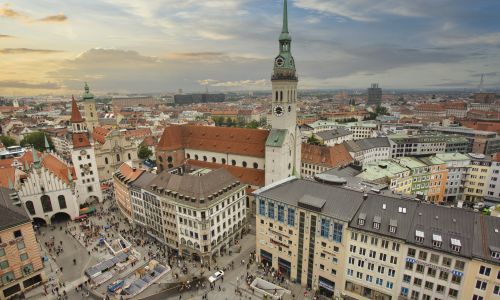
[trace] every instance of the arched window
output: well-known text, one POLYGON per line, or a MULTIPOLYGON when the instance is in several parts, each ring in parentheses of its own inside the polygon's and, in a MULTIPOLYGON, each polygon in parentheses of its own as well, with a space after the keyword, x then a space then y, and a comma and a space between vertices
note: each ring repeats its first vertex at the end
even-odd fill
POLYGON ((117 162, 120 162, 120 155, 118 154, 116 154, 116 158, 117 162))
POLYGON ((188 152, 186 155, 187 160, 188 159, 190 159, 190 154, 188 152))
POLYGON ((195 160, 199 160, 199 159, 198 155, 195 155, 195 160))
POLYGON ((283 91, 280 91, 280 102, 284 101, 283 100, 283 91))
POLYGON ((77 130, 80 131, 80 124, 77 124, 77 130))
POLYGON ((253 163, 253 167, 254 169, 258 169, 258 163, 254 162, 256 163, 253 163))
POLYGON ((216 157, 213 157, 212 160, 213 163, 216 163, 216 157))
POLYGON ((222 158, 222 164, 226 164, 226 159, 224 158, 222 158))
POLYGON ((278 91, 276 91, 275 96, 275 101, 278 101, 279 100, 279 96, 278 91))
POLYGON ((132 154, 128 153, 128 160, 129 160, 133 159, 131 157, 131 155, 132 154))
POLYGON ((236 161, 234 160, 232 160, 231 163, 234 167, 236 165, 236 161))
POLYGON ((170 163, 174 160, 173 159, 172 156, 168 156, 167 158, 167 162, 170 163))
POLYGON ((26 208, 30 214, 31 215, 35 215, 35 210, 34 205, 32 201, 28 201, 26 203, 25 202, 26 208))
POLYGON ((207 156, 203 156, 203 161, 207 161, 207 156))
POLYGON ((105 160, 105 164, 108 164, 109 162, 108 158, 106 157, 103 159, 105 160))
POLYGON ((43 212, 45 213, 53 211, 51 201, 49 196, 47 195, 42 195, 40 199, 41 199, 42 209, 43 207, 43 212))
POLYGON ((242 164, 243 167, 247 167, 247 162, 245 161, 243 161, 242 164))
POLYGON ((60 209, 66 209, 67 207, 67 206, 64 195, 59 195, 58 197, 58 201, 60 209))

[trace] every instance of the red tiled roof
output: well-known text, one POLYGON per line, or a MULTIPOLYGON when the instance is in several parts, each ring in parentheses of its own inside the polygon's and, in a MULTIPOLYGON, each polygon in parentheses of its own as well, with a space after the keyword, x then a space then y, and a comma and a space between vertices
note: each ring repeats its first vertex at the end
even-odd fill
POLYGON ((465 127, 471 128, 476 130, 489 131, 495 132, 500 134, 500 122, 477 121, 461 121, 461 125, 465 127))
POLYGON ((9 177, 10 179, 12 184, 15 184, 15 173, 16 169, 14 167, 8 166, 1 166, 0 169, 0 187, 9 188, 9 177))
POLYGON ((129 181, 133 181, 137 179, 145 170, 131 167, 129 164, 125 163, 123 163, 119 168, 119 172, 126 177, 122 180, 124 181, 128 180, 129 181))
POLYGON ((73 123, 79 123, 84 122, 84 119, 82 117, 77 105, 76 101, 73 96, 72 99, 72 110, 70 122, 73 123))
POLYGON ((93 139, 101 144, 103 144, 105 143, 105 139, 108 134, 110 130, 107 129, 103 127, 96 127, 92 133, 92 135, 93 139))
POLYGON ((158 150, 169 151, 187 148, 222 153, 227 153, 258 157, 265 157, 265 144, 270 131, 265 130, 238 128, 186 125, 173 125, 175 126, 166 127, 158 144, 158 150))
POLYGON ((445 109, 444 105, 436 103, 423 103, 425 104, 421 104, 416 107, 416 110, 421 111, 442 111, 445 109))
POLYGON ((321 165, 330 167, 335 168, 335 167, 344 166, 354 161, 344 144, 339 144, 332 147, 314 145, 303 143, 302 146, 302 152, 301 154, 302 162, 317 165, 321 165))
POLYGON ((74 149, 90 147, 91 145, 87 134, 85 133, 75 133, 72 135, 73 147, 74 149))
POLYGON ((128 130, 124 132, 125 137, 130 138, 136 138, 149 136, 152 134, 151 129, 147 128, 139 128, 141 129, 128 130))
POLYGON ((157 139, 152 136, 147 136, 143 141, 141 144, 142 145, 149 146, 153 146, 157 145, 157 139))
POLYGON ((258 186, 260 187, 265 185, 265 172, 264 170, 249 168, 239 167, 230 165, 214 163, 195 160, 187 160, 186 163, 195 166, 212 169, 218 169, 223 168, 230 172, 233 176, 237 178, 240 182, 254 186, 258 186))
POLYGON ((68 176, 68 171, 71 172, 72 179, 76 179, 74 168, 67 165, 54 156, 50 154, 47 154, 43 156, 42 162, 42 166, 49 170, 51 172, 60 179, 67 183, 69 183, 70 182, 68 176))

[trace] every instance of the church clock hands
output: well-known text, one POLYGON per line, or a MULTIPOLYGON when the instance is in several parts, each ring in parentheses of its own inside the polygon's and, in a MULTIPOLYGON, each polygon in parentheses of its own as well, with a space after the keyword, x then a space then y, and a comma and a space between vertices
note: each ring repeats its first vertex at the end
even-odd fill
POLYGON ((279 106, 276 106, 274 109, 274 114, 279 117, 283 116, 284 114, 284 112, 283 107, 279 106))

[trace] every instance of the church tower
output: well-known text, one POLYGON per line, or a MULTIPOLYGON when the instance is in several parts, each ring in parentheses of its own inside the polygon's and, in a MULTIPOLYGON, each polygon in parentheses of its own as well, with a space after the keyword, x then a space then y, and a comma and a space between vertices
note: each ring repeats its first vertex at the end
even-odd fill
POLYGON ((266 169, 265 179, 266 185, 291 176, 300 174, 301 146, 301 138, 299 129, 296 123, 297 115, 296 109, 298 77, 297 78, 294 59, 291 53, 291 37, 288 30, 288 19, 287 0, 284 0, 282 31, 279 38, 279 53, 274 62, 272 78, 272 102, 271 131, 268 139, 266 143, 266 169))
POLYGON ((75 169, 76 177, 75 182, 77 197, 79 204, 96 200, 102 202, 103 198, 98 175, 95 155, 93 147, 90 141, 87 126, 85 121, 82 117, 74 97, 72 98, 72 112, 70 121, 72 126, 72 136, 73 148, 71 152, 72 160, 75 169))
POLYGON ((85 119, 87 128, 91 133, 93 132, 95 128, 99 126, 98 118, 94 96, 90 91, 89 87, 87 83, 85 83, 84 89, 84 93, 82 97, 84 102, 85 119))

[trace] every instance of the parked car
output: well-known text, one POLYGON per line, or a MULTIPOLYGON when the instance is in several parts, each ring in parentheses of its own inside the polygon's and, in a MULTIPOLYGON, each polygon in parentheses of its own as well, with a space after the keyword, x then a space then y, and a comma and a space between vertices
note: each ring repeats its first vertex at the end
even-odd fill
POLYGON ((224 273, 222 270, 219 270, 216 272, 208 278, 208 280, 211 284, 212 283, 216 281, 222 277, 223 277, 224 273))

